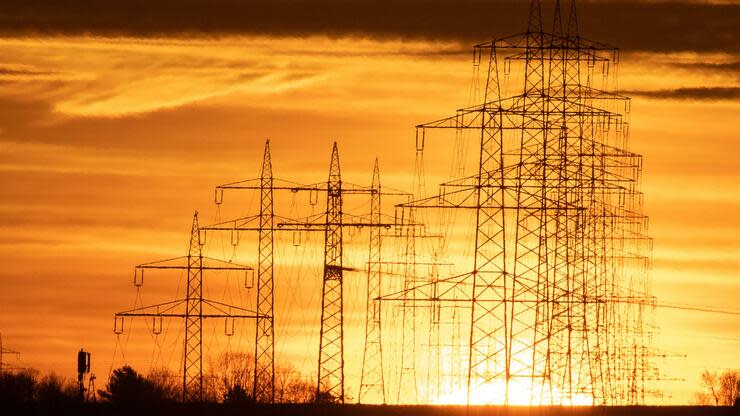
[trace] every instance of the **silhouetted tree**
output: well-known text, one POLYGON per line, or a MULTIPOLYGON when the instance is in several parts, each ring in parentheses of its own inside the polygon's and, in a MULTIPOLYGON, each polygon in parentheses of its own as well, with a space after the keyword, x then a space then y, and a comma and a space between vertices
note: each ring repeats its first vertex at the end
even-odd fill
POLYGON ((213 382, 213 389, 218 399, 227 402, 234 402, 238 401, 243 402, 252 400, 254 369, 254 355, 242 352, 225 352, 218 357, 216 361, 211 363, 210 372, 208 379, 213 382))
POLYGON ((303 380, 299 371, 290 366, 281 365, 275 368, 275 402, 280 403, 309 403, 314 399, 315 389, 314 384, 303 380))
POLYGON ((105 400, 113 404, 120 405, 126 405, 157 404, 168 400, 167 393, 165 389, 144 377, 129 366, 124 366, 113 371, 105 391, 99 391, 100 396, 105 400))
MULTIPOLYGON (((246 352, 227 352, 222 354, 214 361, 210 362, 210 370, 205 378, 207 386, 203 386, 206 392, 213 391, 218 401, 233 403, 238 402, 253 402, 254 368, 254 355, 246 352)), ((274 399, 276 403, 307 403, 315 401, 315 385, 302 379, 300 372, 288 365, 275 364, 275 395, 274 399)))
POLYGON ((0 403, 7 407, 25 407, 30 405, 34 402, 37 385, 36 373, 27 369, 26 371, 16 372, 5 371, 0 374, 0 403))
POLYGON ((223 399, 224 403, 244 403, 253 402, 253 398, 240 384, 234 385, 225 392, 223 399))
POLYGON ((182 378, 172 372, 172 371, 165 367, 160 367, 150 371, 145 378, 149 382, 151 383, 156 391, 156 394, 164 400, 175 401, 180 400, 182 396, 182 386, 181 384, 182 378))
POLYGON ((53 409, 64 407, 69 405, 79 400, 78 394, 77 384, 71 381, 62 378, 52 373, 42 378, 37 384, 35 397, 38 404, 44 408, 53 409))
POLYGON ((314 398, 316 403, 336 403, 339 401, 339 397, 334 395, 331 393, 327 391, 320 391, 314 398))
POLYGON ((702 405, 733 406, 740 398, 740 373, 736 370, 727 370, 721 374, 712 372, 705 370, 701 376, 703 391, 697 393, 695 399, 696 403, 702 405))

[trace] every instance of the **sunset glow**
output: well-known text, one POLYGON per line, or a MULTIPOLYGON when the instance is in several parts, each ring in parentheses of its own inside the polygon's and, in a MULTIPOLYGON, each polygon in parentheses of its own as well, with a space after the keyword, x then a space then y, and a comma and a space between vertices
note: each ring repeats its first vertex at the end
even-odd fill
MULTIPOLYGON (((298 1, 293 10, 277 10, 262 0, 250 11, 238 6, 178 8, 170 1, 153 1, 145 19, 118 6, 91 15, 75 0, 66 14, 50 3, 34 9, 14 0, 0 7, 4 25, 0 39, 0 254, 5 261, 0 276, 0 331, 4 345, 23 352, 12 364, 76 378, 74 356, 81 347, 92 352, 92 367, 102 389, 113 370, 128 363, 144 374, 164 367, 181 376, 183 331, 179 320, 164 321, 162 332, 154 334, 152 318, 126 318, 124 334, 112 333, 114 313, 185 296, 187 273, 180 270, 147 271, 143 286, 133 286, 135 265, 186 255, 195 210, 203 226, 252 215, 260 209, 260 194, 226 190, 223 203, 214 202, 215 186, 259 177, 265 143, 270 138, 274 177, 304 184, 326 184, 333 142, 338 142, 343 185, 369 188, 377 156, 383 191, 398 192, 382 201, 383 221, 394 222, 395 205, 411 199, 401 191, 436 195, 439 183, 476 174, 481 134, 452 130, 425 137, 423 158, 418 157, 416 125, 456 114, 455 110, 480 102, 484 68, 471 65, 472 45, 526 29, 528 1, 466 2, 457 8, 440 1, 383 8, 363 0, 350 10, 339 2, 318 3, 337 12, 326 16, 298 1)), ((653 295, 662 306, 649 316, 653 356, 660 373, 647 404, 689 404, 700 387, 701 371, 736 368, 740 349, 740 83, 740 4, 733 1, 584 0, 580 33, 622 47, 618 67, 612 67, 618 93, 632 98, 626 122, 632 152, 643 155, 639 199, 649 220, 650 245, 645 245, 653 295)), ((436 321, 438 333, 405 331, 400 303, 388 302, 383 311, 385 404, 483 405, 488 404, 590 406, 598 386, 577 386, 587 375, 575 375, 571 391, 512 377, 510 382, 469 380, 471 312, 467 305, 408 308, 415 329, 436 321)), ((295 371, 295 378, 315 383, 321 319, 324 233, 304 231, 275 233, 275 362, 295 371)), ((358 401, 365 335, 369 227, 344 230, 344 374, 348 401, 358 401)), ((418 214, 430 235, 418 239, 417 276, 442 276, 450 280, 472 269, 476 240, 474 210, 448 210, 436 215, 418 214), (436 258, 439 229, 453 237, 442 245, 446 258, 436 258)), ((223 321, 204 320, 204 367, 212 369, 219 354, 255 350, 255 320, 237 321, 232 336, 223 321)), ((206 232, 203 255, 258 268, 258 234, 206 232)), ((242 271, 214 270, 204 280, 203 295, 254 310, 257 287, 246 287, 242 271)), ((380 270, 389 294, 403 292, 405 267, 390 260, 404 257, 407 246, 390 226, 382 230, 385 263, 380 270)), ((274 198, 281 215, 322 218, 328 193, 287 191, 274 198)), ((512 374, 546 372, 534 356, 541 353, 527 326, 518 336, 536 347, 485 345, 512 356, 512 374)), ((350 195, 343 201, 347 214, 369 205, 366 196, 350 195)), ((516 85, 517 66, 501 89, 516 85)), ((552 25, 551 4, 546 2, 544 21, 552 25)), ((605 77, 597 73, 593 84, 601 91, 605 77)), ((534 260, 524 259, 518 268, 534 267, 534 260)), ((626 273, 641 287, 643 275, 626 273)))

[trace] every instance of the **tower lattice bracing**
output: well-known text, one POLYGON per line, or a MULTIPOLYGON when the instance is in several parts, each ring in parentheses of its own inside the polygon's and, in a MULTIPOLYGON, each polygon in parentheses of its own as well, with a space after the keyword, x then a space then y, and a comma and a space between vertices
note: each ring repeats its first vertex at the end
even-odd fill
POLYGON ((343 300, 342 215, 342 184, 337 146, 335 142, 332 152, 329 176, 327 183, 327 196, 325 222, 325 240, 321 322, 318 373, 317 400, 322 401, 344 401, 344 379, 343 300))
POLYGON ((467 372, 464 376, 468 403, 541 404, 634 404, 644 402, 645 384, 653 375, 649 362, 649 308, 654 306, 646 276, 650 246, 639 184, 642 165, 641 156, 627 151, 629 99, 617 93, 613 75, 619 56, 618 49, 579 36, 576 9, 573 2, 564 19, 559 1, 555 2, 551 32, 544 31, 541 3, 535 0, 530 5, 527 32, 474 46, 476 67, 485 77, 481 92, 482 103, 458 110, 454 116, 418 126, 417 143, 424 144, 433 128, 465 133, 479 142, 476 174, 441 184, 439 194, 398 205, 409 214, 421 209, 473 211, 473 248, 467 273, 440 279, 433 287, 442 295, 430 297, 425 284, 383 298, 406 303, 411 295, 427 301, 468 301, 468 333, 467 372))
POLYGON ((193 218, 193 224, 191 230, 190 246, 187 258, 188 262, 187 275, 187 289, 185 325, 185 345, 183 391, 183 402, 189 402, 194 401, 199 402, 203 400, 202 342, 203 300, 202 272, 203 260, 201 248, 198 216, 196 212, 193 218))
POLYGON ((362 372, 358 402, 363 403, 374 402, 385 403, 385 393, 384 374, 382 354, 381 319, 381 302, 377 300, 381 295, 381 220, 381 188, 378 161, 376 158, 374 165, 370 199, 370 221, 373 225, 369 230, 369 254, 368 259, 366 311, 365 322, 365 346, 363 356, 362 372))
POLYGON ((254 390, 254 398, 259 402, 274 402, 274 326, 273 311, 274 295, 273 274, 274 224, 272 164, 269 143, 269 139, 265 145, 263 161, 260 179, 260 195, 261 205, 259 217, 259 232, 257 290, 257 300, 256 311, 259 316, 256 320, 254 390))

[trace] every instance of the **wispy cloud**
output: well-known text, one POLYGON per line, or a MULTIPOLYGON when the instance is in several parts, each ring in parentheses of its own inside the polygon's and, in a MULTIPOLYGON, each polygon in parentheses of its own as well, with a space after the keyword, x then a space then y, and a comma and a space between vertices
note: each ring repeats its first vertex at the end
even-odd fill
POLYGON ((625 95, 638 96, 656 99, 679 100, 708 101, 715 101, 736 100, 740 100, 740 87, 700 87, 692 88, 683 88, 652 90, 639 90, 623 91, 625 95))
POLYGON ((673 65, 677 67, 689 69, 694 70, 703 70, 713 72, 728 72, 732 73, 736 72, 740 72, 740 61, 732 61, 730 62, 703 62, 681 63, 677 63, 673 65))

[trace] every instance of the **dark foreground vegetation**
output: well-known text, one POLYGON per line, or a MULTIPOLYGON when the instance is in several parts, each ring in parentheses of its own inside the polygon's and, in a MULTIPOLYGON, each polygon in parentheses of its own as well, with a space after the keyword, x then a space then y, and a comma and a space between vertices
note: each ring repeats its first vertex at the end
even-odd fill
POLYGON ((0 415, 30 414, 35 415, 121 415, 134 416, 243 415, 270 416, 276 415, 377 416, 397 415, 410 416, 486 416, 510 415, 514 416, 603 415, 625 416, 630 415, 684 416, 701 415, 740 415, 740 404, 737 399, 740 382, 737 372, 713 375, 706 372, 703 378, 705 390, 700 399, 708 405, 686 406, 594 407, 414 406, 382 406, 347 404, 314 403, 313 391, 310 384, 292 372, 281 371, 281 375, 276 378, 276 398, 280 403, 272 405, 256 404, 251 396, 250 369, 238 367, 245 357, 227 357, 214 366, 214 371, 209 374, 204 404, 184 404, 180 402, 180 385, 177 377, 165 370, 154 370, 144 377, 128 365, 114 370, 104 388, 86 395, 87 400, 82 400, 77 382, 63 379, 53 374, 41 377, 35 371, 0 372, 0 415))

